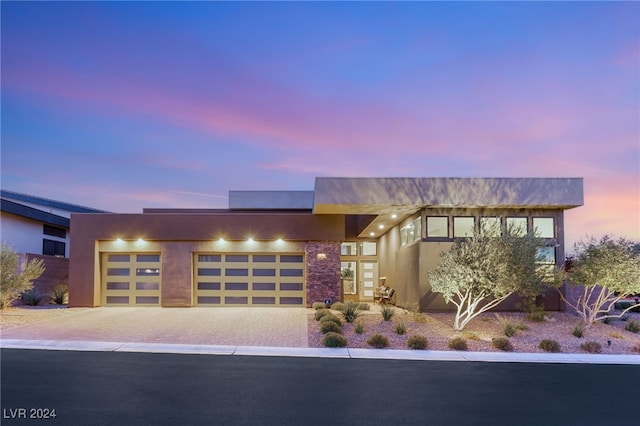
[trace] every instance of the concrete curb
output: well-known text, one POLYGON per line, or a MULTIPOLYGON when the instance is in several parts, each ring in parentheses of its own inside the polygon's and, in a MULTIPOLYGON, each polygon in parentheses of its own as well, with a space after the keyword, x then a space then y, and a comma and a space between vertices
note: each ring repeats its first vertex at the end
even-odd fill
POLYGON ((346 348, 312 348, 212 345, 162 344, 152 343, 38 340, 12 339, 0 339, 0 348, 13 349, 125 352, 191 354, 224 355, 258 356, 310 357, 331 358, 406 360, 429 361, 449 361, 547 363, 602 364, 640 365, 640 355, 567 354, 523 353, 488 352, 393 350, 346 348))

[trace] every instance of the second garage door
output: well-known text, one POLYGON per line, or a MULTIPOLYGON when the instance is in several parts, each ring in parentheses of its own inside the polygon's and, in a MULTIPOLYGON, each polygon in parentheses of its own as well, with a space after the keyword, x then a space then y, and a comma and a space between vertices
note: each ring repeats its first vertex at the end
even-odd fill
POLYGON ((199 253, 194 256, 194 300, 196 306, 305 306, 304 271, 304 253, 199 253))

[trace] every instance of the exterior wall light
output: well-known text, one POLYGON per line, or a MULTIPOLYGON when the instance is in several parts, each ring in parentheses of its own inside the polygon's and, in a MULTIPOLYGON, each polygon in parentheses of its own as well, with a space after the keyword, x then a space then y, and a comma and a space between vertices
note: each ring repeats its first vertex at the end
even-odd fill
POLYGON ((280 244, 284 243, 284 240, 281 238, 279 238, 275 240, 275 243, 280 244))
POLYGON ((253 238, 251 237, 247 239, 247 242, 251 244, 253 244, 255 242, 253 238))
POLYGON ((120 238, 117 238, 115 241, 115 243, 120 244, 124 243, 124 240, 120 238))
POLYGON ((146 241, 144 239, 140 238, 138 238, 136 242, 136 243, 140 244, 144 244, 146 241))
POLYGON ((318 253, 317 255, 317 259, 320 260, 325 260, 327 257, 325 253, 318 253))
POLYGON ((226 242, 224 238, 222 238, 222 237, 218 239, 217 242, 222 243, 226 242))

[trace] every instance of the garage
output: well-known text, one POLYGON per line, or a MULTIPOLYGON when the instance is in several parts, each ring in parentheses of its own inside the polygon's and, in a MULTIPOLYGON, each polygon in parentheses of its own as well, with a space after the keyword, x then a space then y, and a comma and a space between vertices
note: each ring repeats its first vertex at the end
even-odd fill
POLYGON ((194 306, 305 306, 304 271, 304 253, 199 253, 194 255, 194 306))
POLYGON ((161 270, 159 253, 102 253, 102 306, 160 306, 161 270))

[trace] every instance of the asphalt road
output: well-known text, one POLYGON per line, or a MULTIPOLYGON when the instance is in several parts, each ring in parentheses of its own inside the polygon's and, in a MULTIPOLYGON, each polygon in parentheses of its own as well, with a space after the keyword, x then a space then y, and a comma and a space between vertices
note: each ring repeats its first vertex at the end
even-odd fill
POLYGON ((4 349, 0 352, 2 425, 297 425, 465 425, 512 426, 541 425, 584 426, 633 422, 640 393, 640 368, 636 365, 540 364, 266 357, 24 350, 4 349), (56 418, 33 419, 49 415, 54 408, 56 418))

